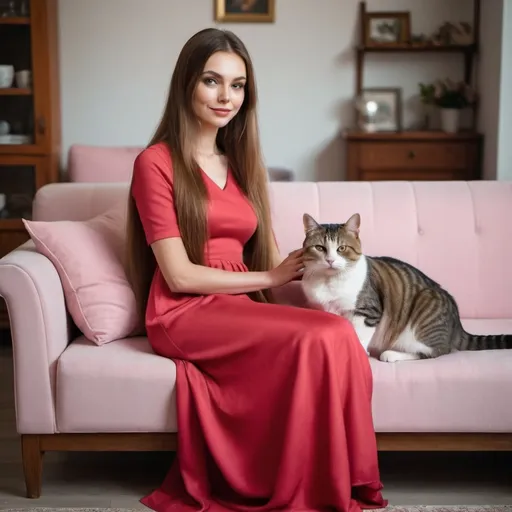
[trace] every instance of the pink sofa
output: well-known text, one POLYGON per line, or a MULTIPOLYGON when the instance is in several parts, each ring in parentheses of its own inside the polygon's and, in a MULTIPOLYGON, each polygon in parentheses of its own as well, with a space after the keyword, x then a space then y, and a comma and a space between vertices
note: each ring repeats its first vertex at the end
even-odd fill
MULTIPOLYGON (((42 453, 53 450, 172 450, 176 449, 175 370, 173 362, 153 354, 145 337, 121 339, 99 347, 76 332, 67 310, 61 282, 53 264, 28 242, 0 260, 0 293, 7 302, 12 325, 17 429, 21 436, 28 497, 39 497, 41 490, 42 453)), ((512 269, 510 259, 512 232, 512 182, 342 182, 328 183, 292 182, 270 184, 276 235, 283 255, 302 244, 302 213, 308 212, 323 222, 345 221, 356 210, 362 217, 362 238, 366 254, 388 254, 413 263, 449 289, 458 299, 465 327, 476 333, 512 333, 512 269)), ((370 359, 374 375, 374 417, 380 450, 512 450, 512 351, 459 352, 436 359, 389 364, 370 359)), ((114 200, 127 198, 128 183, 67 183, 44 186, 37 194, 34 205, 34 219, 47 221, 88 219, 106 210, 114 200)), ((299 282, 281 290, 281 300, 303 305, 299 282)))
MULTIPOLYGON (((68 154, 68 179, 72 182, 121 182, 130 181, 134 160, 142 148, 135 146, 118 147, 98 146, 75 144, 70 147, 68 154)), ((284 167, 271 166, 267 168, 270 181, 294 181, 295 177, 293 171, 284 167)))

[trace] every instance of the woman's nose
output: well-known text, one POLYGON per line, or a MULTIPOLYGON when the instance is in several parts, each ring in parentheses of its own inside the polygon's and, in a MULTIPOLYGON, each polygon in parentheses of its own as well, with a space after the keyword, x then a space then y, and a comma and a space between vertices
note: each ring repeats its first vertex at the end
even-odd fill
POLYGON ((229 102, 230 98, 229 95, 229 91, 225 89, 221 89, 219 95, 219 100, 220 102, 225 103, 229 102))

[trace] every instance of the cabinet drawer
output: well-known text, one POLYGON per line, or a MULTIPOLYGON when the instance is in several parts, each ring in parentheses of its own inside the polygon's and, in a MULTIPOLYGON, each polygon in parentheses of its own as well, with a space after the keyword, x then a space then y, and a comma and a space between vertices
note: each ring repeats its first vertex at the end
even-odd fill
POLYGON ((411 169, 407 170, 399 170, 395 171, 391 170, 374 170, 362 171, 359 178, 364 181, 391 181, 395 180, 406 181, 441 181, 464 180, 468 178, 463 171, 457 170, 442 169, 432 170, 415 170, 411 169))
POLYGON ((387 141, 382 143, 372 142, 359 144, 359 168, 366 170, 393 169, 463 169, 467 167, 466 145, 458 143, 425 143, 417 142, 413 143, 405 142, 396 143, 387 141))

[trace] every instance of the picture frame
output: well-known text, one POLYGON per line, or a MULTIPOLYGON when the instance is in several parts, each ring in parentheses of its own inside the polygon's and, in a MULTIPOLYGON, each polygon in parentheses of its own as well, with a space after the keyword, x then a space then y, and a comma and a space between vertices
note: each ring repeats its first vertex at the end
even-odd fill
POLYGON ((242 23, 246 22, 253 23, 271 23, 275 22, 275 0, 214 0, 215 16, 215 21, 222 23, 242 23))
POLYGON ((365 13, 363 23, 363 39, 365 47, 394 46, 402 46, 408 44, 411 38, 411 32, 410 11, 397 11, 391 12, 375 11, 365 13))
POLYGON ((402 88, 377 87, 371 88, 363 88, 357 100, 357 121, 358 127, 364 131, 371 132, 398 132, 402 131, 402 88), (372 115, 365 115, 365 105, 370 101, 377 103, 377 111, 372 115))

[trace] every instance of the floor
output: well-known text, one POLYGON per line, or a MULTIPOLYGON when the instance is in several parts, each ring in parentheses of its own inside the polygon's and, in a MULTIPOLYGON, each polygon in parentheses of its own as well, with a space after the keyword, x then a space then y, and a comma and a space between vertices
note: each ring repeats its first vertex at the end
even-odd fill
MULTIPOLYGON (((56 507, 111 507, 144 508, 137 500, 160 483, 169 465, 169 454, 147 453, 49 453, 45 455, 42 498, 30 501, 25 496, 19 441, 15 429, 13 386, 12 355, 9 341, 0 335, 0 508, 37 506, 56 507)), ((381 473, 385 488, 385 495, 392 505, 481 505, 512 504, 512 453, 498 454, 456 454, 386 453, 381 455, 381 473)))

